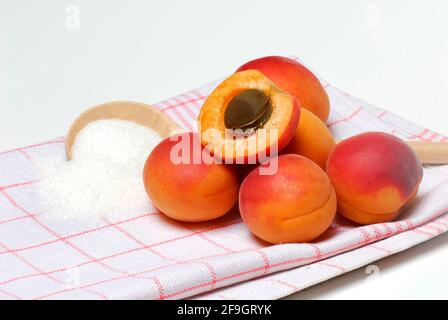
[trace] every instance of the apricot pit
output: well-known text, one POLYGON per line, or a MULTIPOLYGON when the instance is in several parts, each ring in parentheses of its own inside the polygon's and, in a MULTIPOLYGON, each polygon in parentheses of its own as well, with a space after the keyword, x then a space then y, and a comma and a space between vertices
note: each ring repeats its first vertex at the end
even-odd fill
POLYGON ((226 128, 236 130, 234 129, 251 130, 255 130, 262 127, 269 119, 272 112, 272 106, 268 95, 266 95, 263 91, 255 89, 249 89, 237 94, 230 102, 225 112, 224 120, 226 128))

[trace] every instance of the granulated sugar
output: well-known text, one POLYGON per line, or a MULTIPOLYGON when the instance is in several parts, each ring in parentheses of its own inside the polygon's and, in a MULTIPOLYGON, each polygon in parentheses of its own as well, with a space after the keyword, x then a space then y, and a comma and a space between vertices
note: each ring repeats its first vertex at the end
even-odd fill
POLYGON ((42 159, 39 163, 39 167, 43 175, 40 185, 39 190, 44 212, 55 217, 76 219, 99 218, 133 212, 149 205, 147 196, 143 184, 142 173, 145 162, 152 149, 162 140, 157 132, 132 122, 119 120, 98 120, 87 125, 78 135, 72 150, 74 155, 71 161, 67 161, 65 157, 54 159, 42 159))

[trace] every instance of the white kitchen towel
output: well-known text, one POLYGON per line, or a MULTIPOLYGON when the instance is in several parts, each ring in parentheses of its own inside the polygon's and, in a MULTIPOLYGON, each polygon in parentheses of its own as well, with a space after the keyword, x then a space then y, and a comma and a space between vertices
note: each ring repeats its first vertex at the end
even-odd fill
MULTIPOLYGON (((148 203, 137 212, 133 210, 124 218, 99 222, 94 225, 50 219, 40 212, 37 194, 39 177, 34 160, 48 154, 64 156, 64 138, 59 138, 44 143, 0 152, 0 299, 176 299, 192 297, 228 299, 249 298, 271 299, 279 298, 415 245, 448 231, 448 166, 426 166, 420 190, 416 198, 397 221, 366 226, 358 226, 338 217, 327 232, 313 243, 270 245, 253 237, 241 220, 237 211, 211 222, 192 224, 175 222, 166 218, 148 203)), ((327 124, 337 139, 342 139, 364 131, 385 131, 406 140, 447 141, 447 138, 358 99, 321 80, 330 97, 331 111, 327 124)), ((154 105, 187 129, 196 130, 196 118, 203 101, 219 82, 215 82, 154 105)))

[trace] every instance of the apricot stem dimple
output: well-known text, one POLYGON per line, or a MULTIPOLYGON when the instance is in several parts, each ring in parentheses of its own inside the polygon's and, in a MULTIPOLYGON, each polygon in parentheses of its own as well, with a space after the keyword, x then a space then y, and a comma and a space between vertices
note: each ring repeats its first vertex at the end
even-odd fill
POLYGON ((224 116, 224 121, 226 128, 234 130, 236 129, 249 130, 255 130, 261 128, 269 119, 272 113, 272 107, 269 96, 264 93, 263 91, 255 89, 248 89, 234 96, 227 107, 224 116))

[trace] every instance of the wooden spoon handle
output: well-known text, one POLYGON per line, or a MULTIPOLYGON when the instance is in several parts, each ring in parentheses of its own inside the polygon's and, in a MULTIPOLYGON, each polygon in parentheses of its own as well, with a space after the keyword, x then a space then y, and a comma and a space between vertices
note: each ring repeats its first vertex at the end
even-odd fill
POLYGON ((415 141, 405 141, 416 153, 420 160, 424 164, 448 164, 448 142, 437 142, 415 141))
MULTIPOLYGON (((420 160, 424 164, 448 164, 448 142, 441 142, 419 141, 405 141, 415 152, 420 160)), ((339 140, 336 140, 336 144, 340 142, 339 140)))

